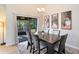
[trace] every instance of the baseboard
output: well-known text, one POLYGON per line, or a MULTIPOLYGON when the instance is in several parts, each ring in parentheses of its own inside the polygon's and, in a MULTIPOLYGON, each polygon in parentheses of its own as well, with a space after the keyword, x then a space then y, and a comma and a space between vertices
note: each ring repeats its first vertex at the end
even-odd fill
POLYGON ((15 44, 6 44, 6 46, 13 46, 17 44, 15 44))
POLYGON ((66 44, 66 51, 72 54, 79 54, 79 48, 71 45, 70 44, 66 44))
POLYGON ((68 44, 65 45, 73 48, 78 49, 79 49, 79 47, 78 47, 68 44))

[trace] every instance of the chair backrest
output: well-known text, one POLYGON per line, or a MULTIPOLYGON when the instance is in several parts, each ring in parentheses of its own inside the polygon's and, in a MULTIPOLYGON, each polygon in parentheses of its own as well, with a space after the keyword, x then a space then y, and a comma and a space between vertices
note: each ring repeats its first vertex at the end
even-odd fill
POLYGON ((53 30, 53 34, 58 36, 57 39, 60 39, 60 30, 53 30))
POLYGON ((59 47, 59 52, 60 52, 64 51, 62 50, 65 49, 65 45, 68 34, 64 34, 66 35, 61 36, 59 47))
POLYGON ((60 30, 53 30, 53 34, 60 35, 60 30))
POLYGON ((38 35, 32 35, 33 43, 35 50, 39 49, 38 48, 38 42, 37 38, 38 40, 38 35))
POLYGON ((29 43, 32 44, 32 40, 31 31, 29 26, 26 27, 26 32, 28 40, 29 43))

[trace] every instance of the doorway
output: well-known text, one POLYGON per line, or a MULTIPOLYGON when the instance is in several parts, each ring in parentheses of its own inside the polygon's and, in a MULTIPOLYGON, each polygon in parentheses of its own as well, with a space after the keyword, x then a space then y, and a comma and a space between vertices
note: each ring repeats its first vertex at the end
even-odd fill
POLYGON ((18 16, 17 17, 17 41, 18 43, 29 40, 27 39, 27 35, 26 31, 27 27, 25 26, 30 26, 31 32, 36 32, 37 30, 37 18, 30 17, 18 16))

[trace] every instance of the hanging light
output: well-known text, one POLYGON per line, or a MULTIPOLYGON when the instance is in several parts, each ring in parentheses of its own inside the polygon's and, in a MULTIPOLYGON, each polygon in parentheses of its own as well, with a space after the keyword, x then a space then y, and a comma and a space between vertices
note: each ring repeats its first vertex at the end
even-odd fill
POLYGON ((41 8, 41 12, 42 10, 44 13, 45 9, 46 8, 41 8))
POLYGON ((37 11, 40 12, 45 12, 45 8, 37 8, 37 11))
POLYGON ((37 11, 41 12, 41 9, 39 8, 37 8, 37 11))

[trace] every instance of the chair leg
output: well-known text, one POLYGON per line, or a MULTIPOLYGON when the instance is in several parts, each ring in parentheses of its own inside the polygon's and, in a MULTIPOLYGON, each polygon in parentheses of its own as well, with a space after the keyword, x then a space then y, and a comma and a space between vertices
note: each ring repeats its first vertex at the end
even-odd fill
POLYGON ((38 52, 40 55, 40 43, 38 43, 38 52))
POLYGON ((27 45, 27 50, 29 46, 30 45, 27 45))
POLYGON ((47 54, 48 52, 48 46, 47 48, 47 54))
POLYGON ((40 54, 40 48, 38 53, 40 54))
POLYGON ((63 50, 58 52, 59 54, 63 54, 64 53, 65 55, 65 49, 63 49, 63 50))
POLYGON ((38 54, 40 54, 40 45, 38 45, 38 54))
POLYGON ((40 55, 40 42, 38 38, 38 52, 40 55))
POLYGON ((63 49, 63 53, 65 54, 65 49, 63 49))
POLYGON ((32 51, 32 45, 31 43, 30 54, 32 51))
POLYGON ((30 45, 28 41, 27 50, 29 46, 30 45))
POLYGON ((64 51, 60 50, 56 53, 61 54, 62 54, 62 52, 64 51))
POLYGON ((34 55, 35 48, 33 45, 33 53, 34 55))

